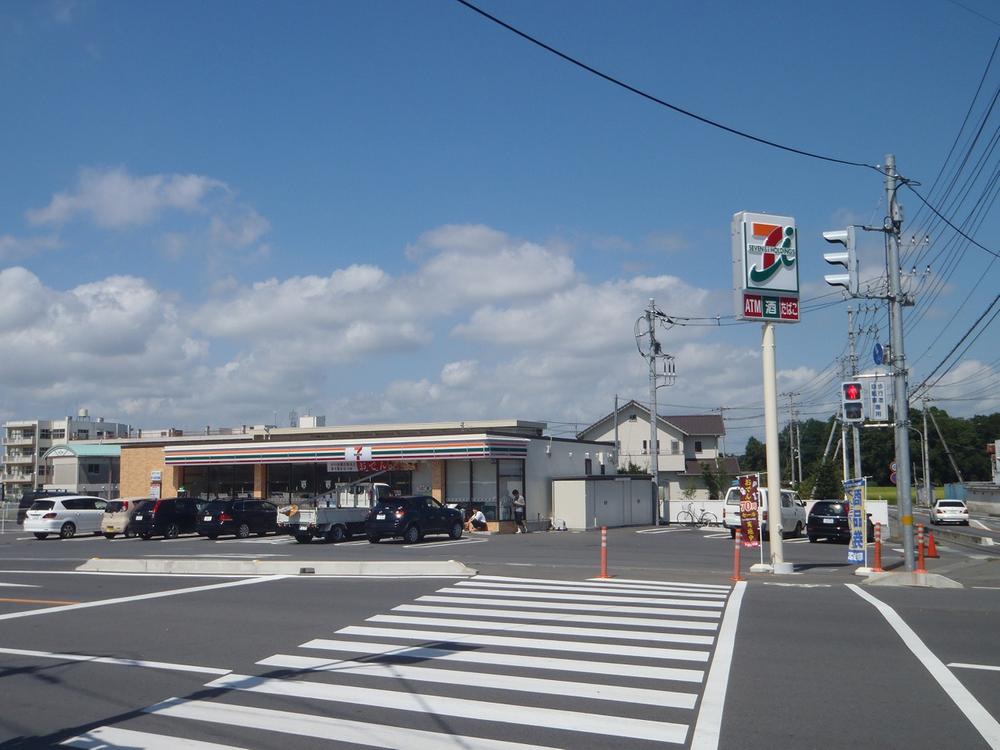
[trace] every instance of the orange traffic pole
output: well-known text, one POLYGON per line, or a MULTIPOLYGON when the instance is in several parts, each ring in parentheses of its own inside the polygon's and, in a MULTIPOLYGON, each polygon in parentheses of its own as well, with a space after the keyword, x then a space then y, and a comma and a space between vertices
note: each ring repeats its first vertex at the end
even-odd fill
POLYGON ((923 524, 918 524, 918 537, 917 541, 918 553, 918 559, 916 573, 928 573, 925 566, 924 545, 924 528, 923 524))
POLYGON ((874 541, 875 545, 874 554, 874 565, 872 568, 872 573, 879 573, 884 572, 882 565, 882 551, 881 528, 881 523, 876 523, 874 527, 874 541))
POLYGON ((607 535, 607 527, 602 525, 601 532, 601 573, 600 578, 610 578, 608 571, 607 535))
POLYGON ((741 529, 737 528, 735 531, 733 574, 730 580, 739 581, 743 580, 741 577, 741 529))

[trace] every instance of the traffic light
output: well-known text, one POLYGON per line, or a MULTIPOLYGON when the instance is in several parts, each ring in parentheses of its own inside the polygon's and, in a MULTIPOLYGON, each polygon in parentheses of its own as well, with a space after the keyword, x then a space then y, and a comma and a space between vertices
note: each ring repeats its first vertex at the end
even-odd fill
POLYGON ((842 411, 844 421, 848 423, 856 423, 864 421, 864 411, 862 397, 862 383, 858 381, 847 381, 842 383, 842 411))
POLYGON ((858 263, 855 250, 855 228, 851 226, 844 230, 823 232, 823 237, 827 242, 843 244, 846 250, 838 252, 824 253, 824 259, 829 263, 843 266, 848 273, 830 274, 823 276, 826 283, 833 286, 840 286, 846 289, 851 296, 857 296, 859 287, 858 270, 858 263))

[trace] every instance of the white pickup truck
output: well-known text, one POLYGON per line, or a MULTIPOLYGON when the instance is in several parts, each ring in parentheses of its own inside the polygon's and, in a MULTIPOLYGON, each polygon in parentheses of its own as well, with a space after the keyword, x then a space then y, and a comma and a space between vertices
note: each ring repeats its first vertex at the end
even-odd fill
MULTIPOLYGON (((797 493, 791 490, 781 489, 781 515, 779 530, 783 538, 801 536, 806 526, 806 514, 805 505, 800 499, 797 493)), ((740 496, 739 487, 733 486, 728 489, 723 506, 723 525, 730 530, 731 537, 735 538, 736 529, 741 527, 740 512, 740 496)), ((766 538, 768 526, 768 491, 766 487, 760 487, 760 506, 758 512, 762 537, 766 538)))
POLYGON ((364 523, 371 509, 380 499, 390 496, 390 488, 388 484, 380 483, 372 483, 361 493, 352 493, 336 492, 315 499, 314 503, 291 506, 288 510, 288 532, 300 543, 308 543, 314 538, 321 538, 328 542, 339 542, 364 533, 364 523))

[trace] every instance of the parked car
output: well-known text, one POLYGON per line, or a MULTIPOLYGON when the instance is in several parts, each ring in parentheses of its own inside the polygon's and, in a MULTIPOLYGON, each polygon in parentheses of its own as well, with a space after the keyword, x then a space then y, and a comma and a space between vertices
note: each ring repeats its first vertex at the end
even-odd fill
MULTIPOLYGON (((806 524, 805 504, 801 501, 797 493, 791 490, 781 489, 781 521, 778 527, 783 538, 801 536, 806 524)), ((740 502, 740 494, 738 486, 731 486, 727 491, 723 505, 723 525, 730 530, 731 537, 735 538, 736 529, 741 527, 740 502)), ((768 488, 759 487, 760 505, 758 513, 762 537, 768 533, 768 488)))
POLYGON ((123 534, 127 538, 136 537, 136 532, 132 522, 134 515, 142 508, 150 508, 155 501, 149 497, 136 497, 132 498, 120 498, 109 501, 105 507, 100 529, 106 538, 112 539, 118 534, 123 534))
POLYGON ((461 538, 463 530, 463 515, 460 510, 446 507, 431 496, 411 496, 389 497, 378 501, 371 510, 365 522, 365 532, 370 543, 376 543, 387 537, 402 537, 407 544, 416 543, 427 534, 447 534, 453 539, 461 538))
POLYGON ((200 501, 196 498, 178 497, 155 500, 151 507, 141 509, 133 516, 132 523, 138 536, 146 541, 156 534, 168 539, 176 538, 179 534, 195 532, 198 519, 200 501))
MULTIPOLYGON (((849 509, 847 502, 832 500, 825 501, 821 500, 814 503, 809 514, 807 524, 807 535, 810 542, 815 542, 821 539, 830 539, 846 543, 850 541, 851 532, 848 515, 849 509)), ((870 542, 874 537, 874 530, 870 514, 866 516, 866 530, 867 538, 870 542)))
POLYGON ((17 519, 17 524, 23 524, 27 514, 27 510, 31 507, 35 500, 53 497, 61 497, 76 494, 68 490, 29 490, 23 492, 18 502, 17 519))
POLYGON ((969 525, 969 511, 964 501, 957 499, 938 499, 930 510, 930 522, 935 525, 946 524, 956 524, 969 525))
POLYGON ((269 532, 277 532, 277 508, 273 503, 257 500, 213 500, 202 508, 196 527, 197 533, 210 539, 214 539, 221 535, 234 535, 238 538, 248 538, 252 532, 262 536, 269 532))
POLYGON ((33 533, 37 539, 44 539, 51 534, 57 534, 64 539, 73 537, 78 533, 101 534, 101 522, 106 503, 105 499, 82 495, 69 495, 35 500, 27 511, 24 526, 24 531, 33 533))

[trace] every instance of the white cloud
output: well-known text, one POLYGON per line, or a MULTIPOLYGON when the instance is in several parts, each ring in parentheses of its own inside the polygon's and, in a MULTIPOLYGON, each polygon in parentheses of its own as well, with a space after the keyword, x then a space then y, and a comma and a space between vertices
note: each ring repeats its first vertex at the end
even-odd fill
POLYGON ((16 237, 12 235, 0 235, 0 260, 7 260, 28 257, 43 251, 58 248, 61 244, 59 238, 53 235, 46 235, 27 237, 16 237))
POLYGON ((248 207, 242 209, 229 217, 217 216, 212 217, 210 232, 214 241, 220 245, 241 248, 254 244, 271 229, 270 223, 253 209, 248 207))
POLYGON ((214 190, 227 190, 225 183, 203 176, 190 174, 154 175, 135 178, 122 168, 106 169, 88 169, 81 170, 75 191, 56 193, 46 207, 27 211, 27 219, 34 225, 63 224, 81 215, 88 217, 100 227, 114 229, 151 223, 165 210, 171 209, 189 213, 202 210, 204 198, 214 190))

